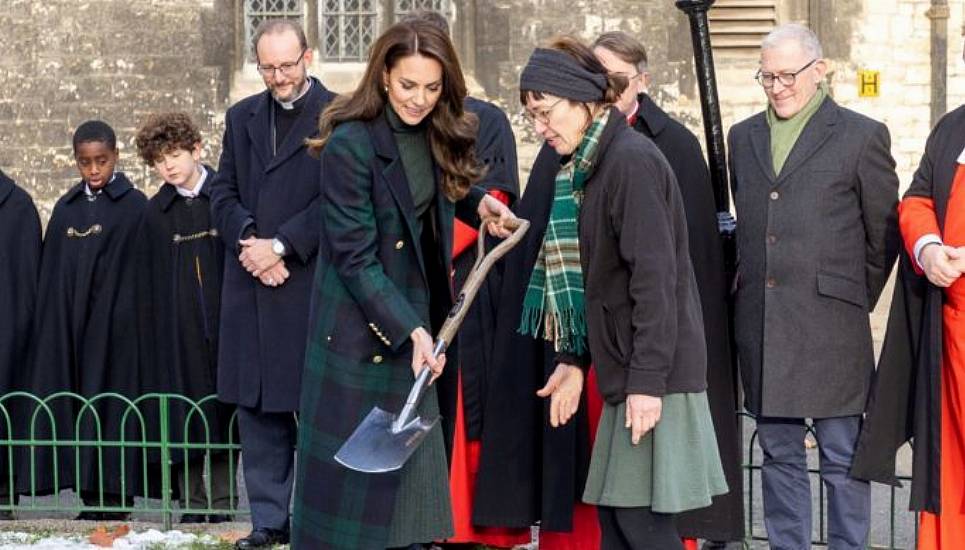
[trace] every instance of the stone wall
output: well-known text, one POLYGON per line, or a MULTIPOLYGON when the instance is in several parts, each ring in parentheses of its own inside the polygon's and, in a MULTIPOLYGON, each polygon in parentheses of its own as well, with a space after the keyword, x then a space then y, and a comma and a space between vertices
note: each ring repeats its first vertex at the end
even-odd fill
MULTIPOLYGON (((848 107, 882 121, 889 126, 892 137, 892 152, 897 162, 903 188, 907 186, 923 152, 925 140, 931 128, 930 119, 930 19, 926 16, 931 3, 927 0, 892 0, 887 2, 864 0, 864 15, 856 20, 850 58, 835 60, 835 97, 848 107), (881 95, 876 98, 858 98, 857 71, 866 68, 880 71, 882 80, 881 95)), ((961 0, 951 0, 948 24, 948 87, 947 106, 950 111, 965 102, 965 66, 962 59, 963 39, 963 14, 965 3, 961 0)))
POLYGON ((233 43, 233 19, 229 0, 1 0, 0 17, 0 109, 0 167, 32 194, 45 221, 57 198, 78 179, 70 146, 73 130, 86 119, 101 118, 113 126, 118 134, 121 161, 117 167, 130 175, 137 186, 151 193, 158 183, 136 156, 133 140, 136 129, 150 112, 173 109, 188 111, 202 129, 205 139, 205 159, 216 165, 228 88, 229 44, 233 43))
MULTIPOLYGON (((120 168, 130 173, 139 186, 152 193, 157 183, 133 153, 133 132, 150 111, 186 109, 204 129, 206 161, 216 165, 229 89, 233 100, 264 88, 251 66, 237 70, 238 44, 239 0, 0 0, 0 96, 0 166, 34 195, 45 219, 56 198, 77 179, 70 147, 70 134, 82 120, 101 116, 118 130, 122 155, 120 168)), ((515 121, 524 177, 538 144, 528 127, 519 120, 518 73, 533 49, 558 33, 571 33, 589 41, 602 31, 620 29, 640 37, 648 48, 653 76, 651 91, 657 102, 703 138, 688 23, 670 0, 462 0, 455 24, 455 33, 471 32, 475 46, 470 80, 479 84, 478 91, 503 106, 515 121)), ((909 183, 930 126, 930 39, 929 0, 778 0, 780 22, 800 21, 818 30, 831 63, 832 93, 841 104, 887 123, 892 132, 894 152, 903 186, 909 183), (880 70, 882 86, 879 98, 858 98, 857 70, 880 70)), ((757 68, 756 53, 716 55, 724 128, 764 108, 765 98, 752 78, 757 68)), ((948 107, 953 108, 965 101, 965 64, 961 61, 964 0, 949 0, 948 41, 948 107)), ((328 64, 314 66, 314 72, 339 91, 350 90, 363 68, 361 64, 338 66, 328 64)), ((464 44, 469 36, 455 37, 464 44)))
MULTIPOLYGON (((830 66, 829 79, 833 96, 842 105, 887 123, 892 135, 892 149, 903 188, 907 186, 919 161, 930 126, 930 37, 929 0, 782 0, 778 2, 779 23, 797 22, 811 26, 820 35, 830 66), (858 70, 879 70, 882 83, 880 97, 870 98, 858 96, 858 70)), ((477 78, 488 93, 515 114, 520 108, 516 94, 519 71, 535 45, 539 45, 555 34, 571 33, 590 41, 601 31, 618 29, 633 33, 647 45, 653 73, 651 92, 657 102, 704 140, 687 21, 671 2, 635 2, 623 0, 572 3, 554 0, 498 0, 479 10, 488 16, 477 21, 477 78)), ((759 63, 755 52, 735 53, 717 52, 715 59, 723 121, 725 129, 766 107, 766 97, 753 79, 759 63)), ((947 105, 950 110, 965 102, 965 64, 962 60, 964 0, 949 0, 947 105)), ((517 116, 515 127, 518 135, 521 169, 525 174, 536 149, 536 141, 517 116)))
MULTIPOLYGON (((653 95, 672 112, 695 127, 699 124, 699 109, 687 18, 671 1, 591 0, 486 0, 479 2, 476 24, 476 78, 489 97, 504 107, 512 115, 517 115, 521 108, 518 98, 518 75, 534 47, 545 44, 552 36, 570 33, 589 42, 604 31, 621 30, 639 37, 645 42, 653 72, 653 95)), ((520 168, 526 174, 536 150, 536 140, 529 128, 516 116, 512 116, 519 144, 520 168)))
MULTIPOLYGON (((823 0, 817 3, 811 2, 811 9, 798 9, 781 23, 794 21, 809 25, 818 32, 830 64, 829 80, 834 99, 844 106, 884 122, 891 132, 893 153, 903 188, 908 185, 920 159, 930 127, 931 84, 930 79, 930 20, 926 15, 930 6, 930 0, 823 0), (880 97, 859 97, 858 70, 879 70, 881 82, 880 97)), ((763 109, 766 101, 763 92, 752 79, 759 65, 755 55, 719 55, 716 60, 724 124, 725 128, 763 109)), ((965 64, 962 60, 964 0, 949 0, 948 39, 948 111, 965 102, 965 64)), ((685 111, 694 107, 688 103, 670 107, 685 111)), ((699 125, 690 127, 700 134, 699 125)))

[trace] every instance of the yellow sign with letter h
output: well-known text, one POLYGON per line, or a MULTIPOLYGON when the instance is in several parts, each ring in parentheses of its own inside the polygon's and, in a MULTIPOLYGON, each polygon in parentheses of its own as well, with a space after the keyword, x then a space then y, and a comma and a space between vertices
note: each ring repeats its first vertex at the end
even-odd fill
POLYGON ((878 97, 880 94, 880 72, 875 70, 859 70, 858 74, 859 84, 859 97, 878 97))

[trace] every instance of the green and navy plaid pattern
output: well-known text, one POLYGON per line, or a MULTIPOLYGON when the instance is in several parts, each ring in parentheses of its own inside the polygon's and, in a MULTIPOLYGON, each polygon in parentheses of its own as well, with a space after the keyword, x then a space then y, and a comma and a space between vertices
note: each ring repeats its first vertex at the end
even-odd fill
POLYGON ((556 350, 582 356, 587 347, 583 278, 580 257, 578 231, 578 216, 585 180, 593 165, 599 138, 608 121, 609 113, 608 108, 595 118, 570 161, 564 164, 556 176, 554 198, 544 240, 535 264, 525 296, 519 333, 537 337, 542 329, 543 338, 553 342, 556 350))

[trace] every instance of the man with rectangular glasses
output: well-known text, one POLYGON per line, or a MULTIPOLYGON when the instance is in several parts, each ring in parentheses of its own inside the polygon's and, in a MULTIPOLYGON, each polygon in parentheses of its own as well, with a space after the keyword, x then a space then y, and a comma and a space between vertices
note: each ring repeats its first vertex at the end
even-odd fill
POLYGON ((746 408, 755 415, 763 455, 762 486, 765 522, 772 549, 810 549, 811 533, 811 497, 804 443, 806 419, 811 419, 819 446, 821 479, 828 489, 828 546, 835 549, 865 549, 870 526, 870 485, 848 475, 875 365, 869 317, 894 264, 899 244, 896 212, 898 181, 886 126, 836 104, 829 94, 825 78, 827 67, 816 35, 798 24, 776 27, 763 41, 757 79, 769 102, 767 110, 735 125, 729 135, 732 183, 739 229, 737 235, 740 260, 737 277, 735 326, 746 408))
POLYGON ((237 548, 261 548, 288 541, 296 430, 294 413, 298 407, 312 284, 319 243, 320 173, 318 161, 307 154, 305 139, 316 134, 319 114, 335 95, 307 73, 313 55, 301 26, 288 19, 272 19, 261 23, 254 34, 253 43, 260 73, 267 89, 240 102, 227 111, 225 135, 218 173, 211 185, 212 218, 226 245, 218 362, 218 393, 220 400, 237 405, 245 480, 251 509, 252 533, 236 543, 237 548))

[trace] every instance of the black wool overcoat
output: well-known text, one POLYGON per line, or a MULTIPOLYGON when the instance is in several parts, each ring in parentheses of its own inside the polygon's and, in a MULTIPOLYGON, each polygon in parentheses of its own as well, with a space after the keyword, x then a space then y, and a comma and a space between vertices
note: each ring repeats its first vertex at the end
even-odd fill
MULTIPOLYGON (((905 443, 913 439, 913 463, 910 508, 940 514, 941 430, 941 386, 943 331, 942 307, 943 291, 914 270, 911 258, 903 252, 890 311, 886 334, 868 405, 867 414, 857 445, 850 475, 862 479, 900 486, 896 476, 896 452, 905 443)), ((965 144, 965 106, 956 109, 941 119, 929 137, 919 167, 905 196, 924 197, 933 199, 939 227, 944 227, 951 190, 965 144)))
MULTIPOLYGON (((440 401, 440 411, 450 454, 456 413, 457 395, 457 382, 461 376, 467 437, 471 440, 479 439, 491 365, 491 352, 495 323, 496 307, 493 289, 498 287, 498 275, 494 269, 480 288, 461 326, 457 362, 451 364, 459 368, 447 368, 437 382, 440 401)), ((479 127, 476 144, 476 157, 486 168, 486 175, 477 185, 488 191, 497 190, 507 194, 512 207, 519 195, 518 172, 515 137, 506 114, 495 105, 469 96, 465 101, 465 108, 479 117, 479 127)), ((475 244, 453 259, 454 274, 453 281, 456 294, 461 289, 477 257, 475 244)))
POLYGON ((335 95, 314 79, 303 111, 273 156, 271 142, 271 114, 273 99, 268 91, 246 98, 228 110, 222 152, 218 172, 211 185, 212 218, 225 244, 224 279, 222 293, 218 367, 218 395, 223 401, 248 407, 258 407, 265 412, 285 412, 297 409, 307 330, 310 295, 320 236, 319 199, 322 182, 317 160, 308 154, 304 140, 316 134, 319 114, 335 95), (238 241, 246 231, 252 231, 260 238, 282 237, 292 249, 284 259, 291 277, 279 287, 265 287, 247 272, 238 260, 238 241))

